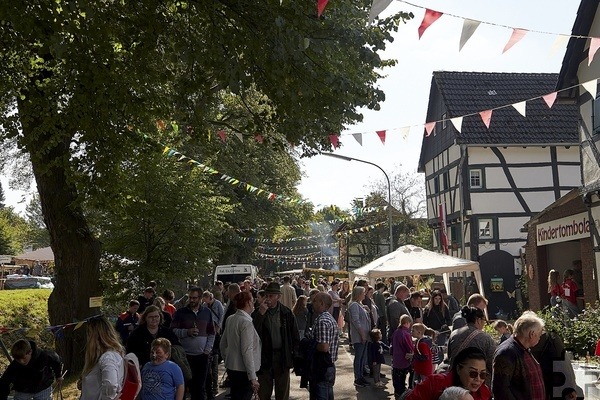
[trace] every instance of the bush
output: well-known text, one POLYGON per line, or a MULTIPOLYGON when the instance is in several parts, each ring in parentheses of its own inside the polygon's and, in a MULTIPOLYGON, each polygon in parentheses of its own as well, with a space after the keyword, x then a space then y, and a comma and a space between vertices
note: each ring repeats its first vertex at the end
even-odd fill
POLYGON ((558 334, 562 339, 566 348, 572 350, 574 354, 584 357, 589 354, 593 355, 595 350, 596 343, 600 337, 600 303, 597 301, 593 306, 588 303, 583 311, 576 318, 570 318, 566 310, 560 307, 548 308, 537 313, 545 322, 547 331, 551 330, 558 334))

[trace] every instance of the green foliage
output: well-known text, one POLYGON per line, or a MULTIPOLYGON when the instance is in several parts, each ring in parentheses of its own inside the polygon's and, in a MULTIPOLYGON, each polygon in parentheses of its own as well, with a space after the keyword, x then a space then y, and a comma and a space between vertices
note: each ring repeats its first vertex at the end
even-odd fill
POLYGON ((0 209, 0 254, 10 254, 15 255, 21 253, 27 243, 27 237, 28 229, 27 222, 20 216, 16 213, 12 207, 5 207, 0 209))
POLYGON ((26 216, 28 228, 27 231, 27 243, 34 249, 46 247, 50 246, 50 239, 48 231, 45 225, 40 199, 38 194, 35 194, 27 205, 26 208, 26 216))
POLYGON ((547 331, 551 330, 557 333, 562 339, 566 348, 583 357, 588 354, 594 354, 595 347, 597 342, 600 338, 600 304, 598 301, 593 305, 587 304, 584 310, 575 318, 571 319, 565 310, 558 308, 541 310, 538 314, 545 322, 547 331))
POLYGON ((4 208, 5 206, 5 197, 4 190, 1 183, 0 184, 0 208, 4 208))
MULTIPOLYGON (((47 301, 51 291, 46 289, 24 289, 22 290, 4 290, 0 291, 0 303, 2 306, 0 309, 0 327, 5 327, 9 329, 8 333, 1 336, 2 342, 9 349, 16 340, 26 338, 36 341, 41 347, 48 348, 54 348, 54 336, 45 328, 49 326, 47 307, 47 301)), ((7 365, 8 361, 4 355, 0 353, 0 369, 7 365)))

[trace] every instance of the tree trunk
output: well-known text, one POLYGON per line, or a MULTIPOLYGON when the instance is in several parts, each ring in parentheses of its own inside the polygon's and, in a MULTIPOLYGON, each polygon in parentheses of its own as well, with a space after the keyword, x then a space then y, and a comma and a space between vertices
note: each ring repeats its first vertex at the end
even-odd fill
MULTIPOLYGON (((100 313, 99 308, 89 308, 89 298, 102 295, 99 277, 100 242, 92 236, 80 205, 76 187, 69 179, 70 141, 72 135, 61 131, 60 116, 44 99, 43 93, 34 89, 27 93, 26 98, 18 103, 23 132, 22 143, 30 155, 45 222, 51 238, 51 245, 55 259, 55 287, 48 301, 49 318, 51 325, 61 325, 75 322, 100 313)), ((55 335, 56 348, 70 374, 75 374, 82 370, 85 350, 85 326, 77 330, 72 327, 59 331, 55 335)))

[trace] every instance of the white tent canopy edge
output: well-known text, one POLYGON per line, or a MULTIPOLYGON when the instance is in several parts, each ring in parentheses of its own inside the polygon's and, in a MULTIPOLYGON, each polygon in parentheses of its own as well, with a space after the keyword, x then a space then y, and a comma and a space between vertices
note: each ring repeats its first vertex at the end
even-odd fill
POLYGON ((448 291, 450 291, 450 273, 462 272, 465 271, 474 273, 480 293, 485 296, 479 263, 475 261, 463 259, 430 251, 414 245, 405 245, 400 247, 391 253, 385 255, 351 272, 351 278, 359 277, 368 279, 373 285, 377 278, 386 278, 399 276, 422 275, 433 274, 438 275, 442 275, 444 283, 448 291))

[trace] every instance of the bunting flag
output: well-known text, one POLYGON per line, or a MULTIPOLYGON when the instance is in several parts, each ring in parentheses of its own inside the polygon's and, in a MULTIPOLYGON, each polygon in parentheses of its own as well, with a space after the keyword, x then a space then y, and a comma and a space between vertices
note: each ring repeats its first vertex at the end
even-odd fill
POLYGON ((262 135, 258 135, 258 134, 254 136, 254 137, 256 141, 257 142, 261 144, 263 144, 263 142, 264 140, 262 135))
POLYGON ((226 142, 226 134, 224 130, 219 130, 218 129, 217 134, 222 142, 226 142))
POLYGON ((592 62, 597 51, 600 47, 600 38, 596 37, 591 37, 590 42, 588 53, 588 67, 592 62))
POLYGON ((479 112, 479 114, 483 122, 488 129, 489 129, 490 124, 493 111, 493 110, 489 109, 491 110, 487 110, 479 112))
POLYGON ((429 122, 425 124, 426 136, 426 137, 430 136, 433 131, 435 127, 436 123, 434 120, 433 122, 429 122))
POLYGON ((512 104, 513 107, 524 117, 526 117, 526 101, 522 101, 522 102, 512 104))
POLYGON ((557 97, 557 92, 553 92, 546 95, 542 96, 543 100, 545 101, 549 108, 553 108, 552 107, 557 97))
POLYGON ((352 235, 356 233, 368 232, 386 223, 386 221, 384 221, 378 223, 363 227, 349 230, 336 233, 335 236, 340 237, 352 235))
POLYGON ((234 131, 234 135, 241 141, 239 142, 243 142, 243 137, 242 133, 236 131, 235 133, 234 131))
POLYGON ((433 10, 427 8, 422 22, 418 29, 418 33, 419 39, 421 38, 426 29, 430 26, 438 19, 443 15, 443 13, 433 10))
POLYGON ((325 248, 332 249, 338 248, 339 246, 338 242, 332 242, 334 243, 317 244, 313 245, 299 246, 272 246, 258 245, 257 248, 258 249, 266 251, 283 252, 287 252, 300 250, 319 249, 325 248))
POLYGON ((404 127, 400 128, 400 133, 402 138, 405 139, 407 138, 410 132, 410 126, 406 126, 408 127, 404 127))
POLYGON ((352 134, 352 135, 357 142, 362 146, 362 133, 356 133, 352 134))
POLYGON ((376 132, 382 143, 383 144, 385 144, 386 134, 386 130, 379 130, 381 131, 376 131, 376 132))
POLYGON ((329 138, 331 143, 334 148, 338 148, 339 146, 339 136, 337 135, 332 134, 328 136, 330 137, 329 138))
POLYGON ((317 0, 317 7, 318 17, 321 17, 328 2, 328 0, 317 0))
POLYGON ((458 132, 461 133, 462 125, 463 121, 463 117, 461 116, 457 117, 455 117, 450 119, 450 121, 458 132))
POLYGON ((588 92, 589 92, 592 97, 592 99, 596 99, 597 91, 597 80, 593 79, 582 84, 583 88, 588 92))
POLYGON ((509 40, 505 46, 502 52, 503 54, 507 51, 522 39, 528 31, 523 29, 517 28, 513 28, 513 31, 509 40))
POLYGON ((557 35, 555 40, 551 48, 550 53, 552 55, 557 52, 559 48, 561 48, 567 44, 569 37, 570 36, 564 35, 557 35))
POLYGON ((463 25, 462 31, 459 44, 459 53, 468 40, 469 40, 481 23, 481 21, 474 20, 470 19, 465 19, 463 25))
POLYGON ((373 0, 369 14, 368 21, 370 25, 378 15, 382 12, 391 4, 393 0, 373 0))

